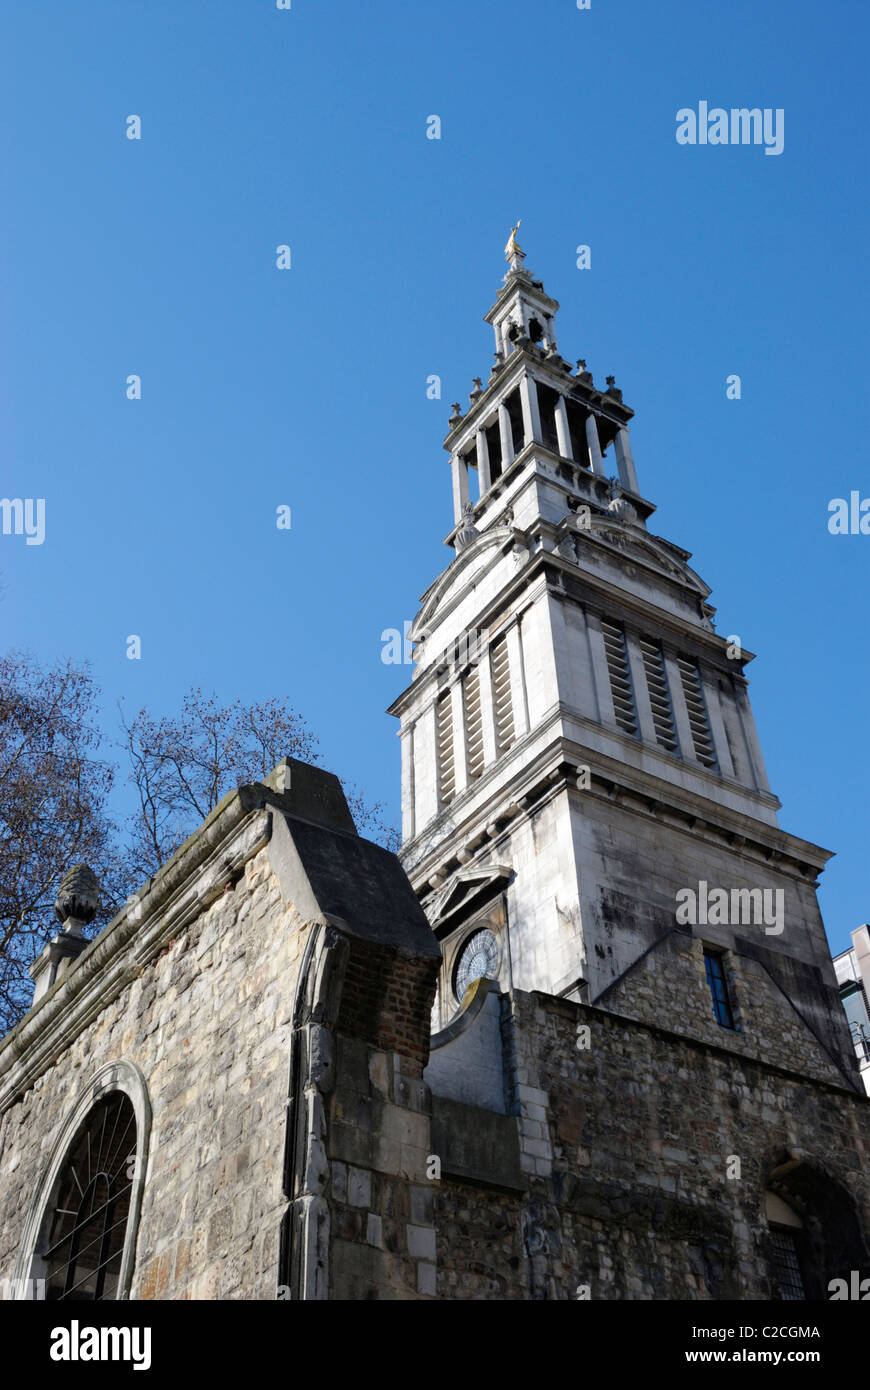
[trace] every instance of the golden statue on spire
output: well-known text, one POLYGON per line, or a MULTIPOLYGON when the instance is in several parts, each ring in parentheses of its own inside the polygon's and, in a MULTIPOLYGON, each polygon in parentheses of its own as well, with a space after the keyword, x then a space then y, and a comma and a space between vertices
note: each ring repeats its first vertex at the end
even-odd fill
POLYGON ((504 251, 505 258, 510 262, 517 255, 525 255, 516 240, 516 235, 522 220, 520 218, 517 223, 513 228, 504 251))

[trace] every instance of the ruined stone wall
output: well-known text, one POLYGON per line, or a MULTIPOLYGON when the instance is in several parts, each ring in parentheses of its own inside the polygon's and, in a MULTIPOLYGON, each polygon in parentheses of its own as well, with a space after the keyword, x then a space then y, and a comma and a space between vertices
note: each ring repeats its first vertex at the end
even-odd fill
POLYGON ((150 1148, 131 1293, 131 1298, 275 1298, 279 1223, 284 1206, 281 1169, 287 1077, 289 1013, 305 930, 294 910, 283 902, 264 849, 245 865, 243 877, 141 969, 141 974, 73 1041, 0 1120, 0 1279, 11 1278, 32 1194, 59 1129, 91 1077, 103 1063, 128 1057, 145 1077, 153 1113, 150 1148))
POLYGON ((441 1298, 638 1299, 763 1299, 772 1297, 764 1198, 769 1172, 792 1165, 779 1190, 799 1210, 805 1197, 807 1225, 813 1226, 815 1211, 838 1213, 852 1201, 861 1235, 857 1249, 825 1216, 815 1274, 820 1288, 841 1271, 842 1262, 870 1260, 870 1108, 861 1096, 665 1030, 552 997, 518 992, 512 997, 516 1063, 525 1080, 517 1088, 517 1110, 526 1119, 533 1104, 544 1134, 532 1153, 523 1139, 524 1194, 499 1193, 471 1180, 442 1182, 436 1200, 439 1241, 438 1290, 441 1298), (739 1177, 729 1177, 729 1161, 739 1160, 739 1177), (587 1046, 578 1047, 584 1025, 590 1029, 587 1046))
POLYGON ((29 1275, 34 1212, 45 1210, 53 1156, 60 1155, 102 1085, 111 1090, 132 1074, 151 1119, 130 1295, 134 1299, 415 1298, 435 1295, 433 1192, 427 1174, 430 1140, 429 1091, 422 1079, 440 951, 395 856, 357 836, 336 778, 288 759, 265 784, 232 793, 54 985, 0 1046, 0 1283, 29 1275))
POLYGON ((436 1239, 434 1221, 434 1186, 427 1176, 429 1149, 429 1091, 422 1081, 420 1064, 394 1051, 382 1052, 361 1040, 339 1035, 337 1051, 337 1084, 329 1112, 328 1143, 330 1158, 329 1202, 332 1227, 330 1297, 340 1300, 403 1299, 436 1295, 436 1239))

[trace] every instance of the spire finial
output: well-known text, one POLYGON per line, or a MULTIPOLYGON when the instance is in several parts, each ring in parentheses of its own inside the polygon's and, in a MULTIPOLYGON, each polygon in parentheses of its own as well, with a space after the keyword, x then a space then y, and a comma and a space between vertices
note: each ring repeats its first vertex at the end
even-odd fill
POLYGON ((523 252, 516 239, 516 235, 522 220, 519 218, 516 224, 511 231, 509 239, 505 247, 504 254, 509 263, 511 270, 518 270, 522 268, 522 263, 525 258, 525 253, 523 252))

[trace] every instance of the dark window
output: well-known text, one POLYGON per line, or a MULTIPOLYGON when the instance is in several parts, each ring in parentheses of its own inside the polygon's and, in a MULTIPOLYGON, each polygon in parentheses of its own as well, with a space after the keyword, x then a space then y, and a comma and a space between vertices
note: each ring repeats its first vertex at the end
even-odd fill
POLYGON ((46 1300, 74 1300, 107 1301, 117 1297, 135 1163, 136 1129, 133 1105, 123 1092, 112 1092, 90 1110, 70 1147, 60 1177, 45 1248, 36 1252, 45 1263, 46 1300))
POLYGON ((719 953, 705 950, 704 955, 707 981, 710 989, 716 1019, 721 1026, 731 1029, 735 1028, 734 1019, 725 976, 723 956, 719 953))
POLYGON ((772 1278, 775 1291, 774 1297, 784 1301, 804 1301, 806 1296, 799 1258, 794 1234, 789 1229, 782 1227, 771 1227, 772 1278))

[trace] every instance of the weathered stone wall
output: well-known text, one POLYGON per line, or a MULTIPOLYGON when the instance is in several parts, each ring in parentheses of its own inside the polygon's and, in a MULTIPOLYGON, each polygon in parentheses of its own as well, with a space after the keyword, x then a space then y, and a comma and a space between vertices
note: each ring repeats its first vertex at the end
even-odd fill
POLYGON ((2 1118, 2 1176, 0 1180, 0 1278, 11 1278, 29 1205, 40 1170, 73 1103, 100 1065, 123 1057, 133 1060, 145 1077, 153 1111, 150 1150, 131 1293, 132 1298, 274 1298, 277 1282, 277 1240, 283 1207, 281 1162, 287 1081, 288 1014, 306 930, 291 905, 284 904, 263 850, 245 865, 243 877, 173 940, 64 1052, 2 1118))
POLYGON ((791 1166, 776 1188, 793 1204, 817 1239, 816 1296, 824 1297, 828 1280, 870 1258, 870 1107, 859 1094, 762 1063, 708 1043, 549 996, 516 992, 513 999, 516 1105, 524 1132, 521 1159, 528 1187, 523 1195, 497 1193, 471 1181, 441 1183, 437 1196, 439 1239, 438 1291, 442 1298, 576 1298, 584 1286, 592 1299, 764 1299, 776 1296, 770 1282, 764 1197, 769 1175, 791 1166), (730 1159, 740 1161, 739 1177, 728 1177, 730 1159), (530 1137, 529 1124, 539 1124, 541 1138, 530 1137), (853 1230, 860 1229, 858 1247, 849 1242, 853 1230), (847 1214, 853 1198, 857 1222, 847 1214))
POLYGON ((430 1094, 422 1079, 440 951, 395 856, 357 836, 336 778, 289 760, 268 782, 230 795, 0 1045, 0 1282, 29 1276, 32 1244, 24 1232, 48 1164, 83 1100, 89 1109, 97 1075, 108 1064, 130 1064, 144 1080, 151 1120, 130 1297, 146 1299, 255 1299, 294 1298, 418 1298, 435 1294, 433 1194, 428 1176, 430 1094))
MULTIPOLYGON (((665 822, 636 802, 628 806, 593 793, 570 793, 572 833, 578 872, 580 907, 587 956, 583 973, 590 984, 590 1002, 602 996, 608 1008, 611 996, 600 993, 675 926, 679 892, 685 888, 697 893, 699 882, 728 889, 764 889, 783 893, 783 930, 778 934, 756 924, 696 925, 685 930, 701 940, 758 962, 739 1003, 750 1008, 753 991, 759 989, 754 1016, 768 1024, 767 1044, 774 1042, 789 997, 831 1054, 851 1066, 852 1048, 837 992, 827 941, 816 897, 814 873, 800 874, 794 861, 778 855, 767 862, 758 847, 725 844, 723 833, 699 822, 690 827, 671 818, 665 822)), ((680 982, 693 974, 696 965, 674 959, 670 977, 675 985, 663 989, 654 1014, 646 1014, 650 1022, 677 1023, 686 1002, 680 982)), ((787 1060, 758 1051, 763 1060, 787 1060)), ((515 982, 522 986, 515 952, 515 982)), ((664 974, 655 983, 667 985, 664 974)), ((637 994, 631 1004, 640 1007, 637 994)))
MULTIPOLYGON (((641 1019, 763 1062, 790 1069, 812 1078, 840 1085, 851 1075, 851 1058, 825 1050, 824 1040, 817 1036, 765 965, 766 958, 774 971, 799 970, 799 964, 756 947, 763 959, 736 952, 726 955, 726 977, 736 1025, 734 1031, 720 1027, 713 1012, 705 968, 703 941, 676 930, 640 960, 619 983, 605 993, 601 1001, 604 1008, 628 1017, 641 1019)), ((805 988, 797 987, 792 992, 800 1000, 805 988)))
POLYGON ((429 1097, 418 1063, 394 1051, 382 1053, 358 1039, 339 1037, 336 1069, 339 1082, 331 1104, 328 1129, 331 1173, 329 1196, 333 1234, 330 1259, 333 1272, 331 1298, 342 1300, 401 1299, 436 1295, 433 1185, 426 1175, 429 1152, 429 1097))

